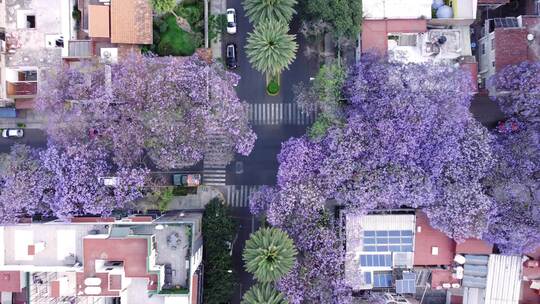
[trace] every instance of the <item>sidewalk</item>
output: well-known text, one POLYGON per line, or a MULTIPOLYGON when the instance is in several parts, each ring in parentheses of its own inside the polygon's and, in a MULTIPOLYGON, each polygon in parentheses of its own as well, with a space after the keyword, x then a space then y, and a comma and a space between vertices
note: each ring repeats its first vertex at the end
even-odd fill
MULTIPOLYGON (((219 187, 207 186, 199 186, 196 194, 192 194, 184 196, 175 196, 172 200, 167 207, 167 211, 178 210, 200 210, 204 209, 206 204, 211 200, 216 197, 224 199, 224 194, 220 191, 219 187)), ((139 200, 133 204, 135 209, 144 212, 148 210, 155 210, 159 208, 157 202, 154 201, 147 197, 139 200)))
MULTIPOLYGON (((210 42, 210 46, 212 51, 212 55, 215 60, 220 59, 222 56, 222 35, 220 32, 215 39, 211 41, 210 42)), ((225 14, 226 12, 226 0, 211 0, 210 3, 210 15, 218 15, 225 14)))
POLYGON ((37 116, 34 112, 30 111, 21 112, 21 117, 11 118, 0 118, 0 129, 9 128, 17 128, 19 124, 25 124, 25 128, 34 129, 43 129, 45 124, 45 118, 37 116))

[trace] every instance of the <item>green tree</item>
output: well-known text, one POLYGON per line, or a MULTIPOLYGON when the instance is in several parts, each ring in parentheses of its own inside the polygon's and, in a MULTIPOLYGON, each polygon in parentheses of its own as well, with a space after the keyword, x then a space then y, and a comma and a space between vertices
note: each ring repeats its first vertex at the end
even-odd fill
POLYGON ((329 24, 333 33, 338 39, 341 38, 356 39, 361 27, 362 17, 362 4, 361 0, 334 0, 330 1, 326 0, 303 0, 302 4, 308 14, 307 16, 312 20, 321 20, 329 24))
POLYGON ((177 1, 175 0, 151 0, 151 3, 153 7, 154 11, 155 11, 160 14, 171 13, 175 15, 174 10, 177 5, 177 1))
POLYGON ((251 22, 256 25, 264 21, 268 20, 272 20, 279 21, 283 23, 288 23, 296 12, 293 7, 297 4, 297 0, 244 0, 243 4, 246 14, 251 22))
POLYGON ((232 219, 230 215, 230 208, 223 204, 220 199, 215 198, 208 203, 203 214, 202 226, 205 270, 204 275, 204 303, 211 304, 219 304, 227 302, 231 297, 234 291, 234 278, 233 273, 228 273, 232 268, 232 260, 228 245, 232 242, 236 228, 236 224, 232 219))
POLYGON ((291 64, 295 58, 298 46, 295 40, 295 36, 288 34, 288 25, 275 21, 264 21, 255 27, 254 31, 250 33, 247 39, 246 52, 250 62, 255 69, 272 77, 276 76, 291 64))
POLYGON ((277 280, 290 271, 294 263, 297 252, 292 240, 285 231, 275 228, 263 228, 252 234, 246 244, 243 255, 246 270, 254 275, 256 279, 262 282, 271 282, 277 280))
POLYGON ((283 294, 276 290, 271 284, 267 283, 258 283, 250 288, 244 295, 241 304, 288 304, 288 302, 285 298, 283 294))

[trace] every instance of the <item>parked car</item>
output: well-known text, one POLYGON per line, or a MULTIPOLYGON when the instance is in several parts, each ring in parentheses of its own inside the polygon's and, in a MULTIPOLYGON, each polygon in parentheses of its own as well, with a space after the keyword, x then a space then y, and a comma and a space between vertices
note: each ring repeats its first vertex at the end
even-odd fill
POLYGON ((2 132, 2 137, 5 138, 19 138, 23 137, 24 133, 23 129, 3 129, 2 132))
POLYGON ((227 66, 229 69, 233 69, 237 68, 237 54, 236 49, 237 51, 236 45, 232 43, 228 43, 226 49, 226 62, 227 66))
POLYGON ((174 186, 195 187, 199 186, 201 183, 201 175, 199 174, 173 174, 173 184, 174 186))
POLYGON ((100 183, 106 186, 113 187, 114 187, 118 186, 119 182, 119 178, 117 177, 99 177, 98 179, 100 183))
POLYGON ((236 15, 235 10, 234 8, 230 8, 226 10, 227 22, 227 33, 230 34, 235 34, 236 32, 236 15))

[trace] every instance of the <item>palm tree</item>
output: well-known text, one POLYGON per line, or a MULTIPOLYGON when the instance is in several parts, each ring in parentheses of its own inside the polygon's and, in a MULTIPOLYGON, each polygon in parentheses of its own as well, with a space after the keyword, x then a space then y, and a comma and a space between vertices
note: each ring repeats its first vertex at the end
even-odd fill
POLYGON ((263 21, 267 20, 271 20, 280 21, 284 23, 289 23, 292 18, 292 15, 297 12, 292 8, 297 4, 297 0, 244 0, 243 4, 246 14, 252 23, 256 25, 263 21))
POLYGON ((276 228, 263 228, 252 234, 246 244, 243 255, 246 270, 254 275, 260 282, 270 282, 275 281, 290 271, 295 261, 297 251, 290 237, 283 231, 276 228))
POLYGON ((294 61, 298 46, 295 40, 295 36, 288 34, 288 25, 275 21, 264 21, 255 27, 254 31, 250 33, 247 39, 246 51, 249 61, 255 69, 263 73, 268 74, 273 77, 278 75, 294 61))
POLYGON ((258 283, 250 288, 244 295, 241 304, 288 304, 288 302, 285 298, 283 294, 276 290, 271 284, 267 283, 258 283))

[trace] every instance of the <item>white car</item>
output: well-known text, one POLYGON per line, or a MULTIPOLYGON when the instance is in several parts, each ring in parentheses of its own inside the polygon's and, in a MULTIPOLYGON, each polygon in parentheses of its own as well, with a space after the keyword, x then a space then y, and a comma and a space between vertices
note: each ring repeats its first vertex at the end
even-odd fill
POLYGON ((227 20, 227 33, 230 34, 235 34, 236 32, 236 15, 235 10, 234 8, 230 8, 226 10, 227 20))
POLYGON ((117 177, 99 177, 98 179, 100 183, 106 186, 111 187, 115 187, 119 185, 119 178, 117 177))
POLYGON ((2 137, 5 138, 19 138, 23 137, 24 133, 23 129, 3 129, 2 132, 2 137))

